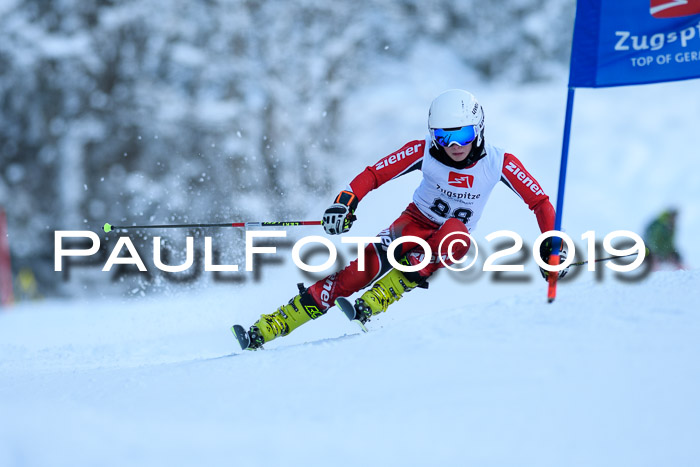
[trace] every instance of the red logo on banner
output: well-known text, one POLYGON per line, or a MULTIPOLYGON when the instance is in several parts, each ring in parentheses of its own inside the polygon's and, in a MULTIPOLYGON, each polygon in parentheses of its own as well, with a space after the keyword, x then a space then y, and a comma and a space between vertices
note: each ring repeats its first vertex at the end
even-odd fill
POLYGON ((670 18, 688 16, 700 14, 700 0, 650 0, 650 11, 653 17, 658 18, 670 18))
POLYGON ((471 188, 473 185, 474 176, 472 175, 456 173, 457 172, 449 172, 448 184, 452 186, 464 188, 471 188))

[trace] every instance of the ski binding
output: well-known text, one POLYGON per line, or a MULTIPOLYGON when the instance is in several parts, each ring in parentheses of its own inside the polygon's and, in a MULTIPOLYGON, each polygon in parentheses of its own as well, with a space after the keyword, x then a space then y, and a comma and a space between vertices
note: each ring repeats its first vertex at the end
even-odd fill
POLYGON ((352 303, 345 298, 340 297, 335 300, 335 304, 346 316, 350 320, 358 324, 364 333, 368 332, 368 330, 364 323, 361 322, 357 317, 357 313, 352 303))
POLYGON ((262 349, 262 346, 256 349, 250 349, 251 344, 250 337, 246 329, 240 325, 236 324, 237 325, 233 325, 231 329, 238 342, 243 350, 257 350, 262 349))

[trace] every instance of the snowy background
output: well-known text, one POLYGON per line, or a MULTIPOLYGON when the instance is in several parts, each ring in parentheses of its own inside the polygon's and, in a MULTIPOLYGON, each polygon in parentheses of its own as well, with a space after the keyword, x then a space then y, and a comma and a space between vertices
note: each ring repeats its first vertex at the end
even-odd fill
MULTIPOLYGON (((217 282, 209 275, 174 285, 155 272, 151 281, 133 277, 113 283, 99 263, 74 269, 69 281, 40 271, 52 262, 54 229, 99 229, 102 223, 257 220, 279 215, 315 219, 353 175, 409 140, 425 136, 428 104, 442 90, 458 86, 476 93, 486 111, 487 138, 518 156, 555 200, 566 94, 567 43, 551 43, 554 30, 570 38, 571 2, 516 2, 474 10, 474 2, 420 4, 402 1, 389 9, 370 2, 334 3, 332 10, 310 0, 278 12, 279 3, 212 2, 209 10, 183 2, 130 4, 59 2, 47 11, 44 2, 0 2, 2 123, 0 199, 8 213, 15 268, 29 266, 42 281, 43 302, 21 302, 0 314, 0 465, 428 465, 697 465, 700 460, 700 358, 698 302, 700 253, 692 247, 700 224, 700 178, 693 170, 700 146, 700 81, 603 90, 577 90, 563 227, 582 247, 581 234, 594 229, 598 239, 618 228, 641 233, 646 223, 669 205, 679 208, 678 244, 691 271, 659 272, 628 284, 601 266, 601 278, 585 271, 561 286, 555 303, 545 304, 545 284, 528 258, 524 280, 496 281, 490 274, 437 274, 428 291, 414 291, 373 322, 364 336, 336 310, 254 353, 241 353, 229 331, 231 323, 249 324, 287 301, 305 277, 291 263, 288 250, 280 249, 280 265, 264 267, 260 281, 242 273, 240 282, 217 282), (76 63, 97 80, 110 62, 123 81, 108 94, 79 79, 76 63), (497 24, 513 24, 506 34, 494 33, 497 24), (269 179, 279 169, 285 178, 269 179)), ((487 233, 514 229, 531 245, 538 233, 535 217, 504 185, 495 190, 474 237, 488 253, 487 233)), ((420 176, 412 174, 369 195, 359 209, 352 235, 373 235, 390 223, 407 204, 420 176)), ((241 235, 230 231, 213 234, 225 261, 242 264, 241 235)), ((291 240, 322 231, 310 226, 290 233, 291 240)), ((188 232, 164 235, 179 250, 188 232)), ((347 260, 352 252, 334 239, 347 260)))
MULTIPOLYGON (((388 81, 387 70, 405 70, 391 81, 425 70, 440 76, 454 61, 473 70, 482 80, 501 79, 511 84, 551 78, 567 62, 574 14, 572 0, 521 0, 504 5, 483 5, 479 2, 342 0, 338 1, 303 0, 298 2, 217 0, 201 5, 186 1, 141 0, 85 2, 80 0, 0 0, 0 203, 8 213, 15 271, 31 269, 45 295, 91 295, 97 287, 107 292, 164 289, 154 278, 126 281, 122 288, 96 283, 94 274, 65 284, 53 271, 52 235, 55 230, 100 229, 104 223, 123 224, 288 219, 311 213, 308 199, 330 199, 346 181, 331 170, 351 159, 365 163, 383 154, 384 146, 357 154, 347 144, 363 136, 350 131, 351 120, 374 118, 369 114, 351 115, 357 93, 388 81), (428 42, 451 53, 414 63, 415 69, 406 68, 409 59, 428 42), (518 24, 495 33, 496 24, 518 24), (90 284, 88 293, 78 285, 90 284)), ((426 105, 415 88, 399 98, 422 109, 417 137, 423 137, 426 105)), ((225 258, 240 259, 238 248, 219 248, 225 258)), ((237 233, 216 232, 221 245, 231 242, 237 233)), ((400 138, 383 138, 388 145, 401 145, 400 138)))

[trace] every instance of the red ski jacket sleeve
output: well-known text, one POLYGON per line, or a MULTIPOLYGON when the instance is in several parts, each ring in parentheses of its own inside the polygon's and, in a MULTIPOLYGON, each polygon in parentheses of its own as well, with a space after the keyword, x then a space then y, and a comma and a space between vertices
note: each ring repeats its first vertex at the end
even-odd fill
POLYGON ((534 177, 526 170, 521 162, 513 154, 505 153, 503 166, 501 180, 517 194, 528 206, 535 213, 540 230, 544 232, 554 229, 555 219, 555 211, 547 196, 542 189, 534 177))
POLYGON ((425 140, 415 140, 407 143, 398 150, 390 154, 379 160, 376 164, 366 167, 365 170, 355 177, 350 184, 350 189, 357 197, 359 201, 372 190, 377 188, 392 179, 421 168, 424 154, 425 144, 425 140))

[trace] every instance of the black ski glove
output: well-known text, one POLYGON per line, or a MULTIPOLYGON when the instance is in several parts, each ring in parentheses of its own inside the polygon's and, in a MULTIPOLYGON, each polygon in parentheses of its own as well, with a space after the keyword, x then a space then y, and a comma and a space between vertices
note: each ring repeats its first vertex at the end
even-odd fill
POLYGON ((323 226, 326 232, 330 235, 336 235, 349 231, 356 217, 354 214, 358 204, 358 200, 355 194, 349 191, 341 191, 333 203, 325 212, 323 216, 323 226))
MULTIPOLYGON (((546 263, 548 263, 553 249, 553 244, 551 236, 541 243, 540 248, 540 256, 542 260, 546 263)), ((567 257, 567 253, 565 244, 562 244, 560 251, 560 264, 565 261, 567 257)), ((568 267, 558 272, 558 279, 563 278, 569 271, 568 267)), ((550 272, 541 267, 540 266, 540 271, 544 279, 547 280, 550 272)), ((551 272, 555 274, 557 272, 551 272)))

